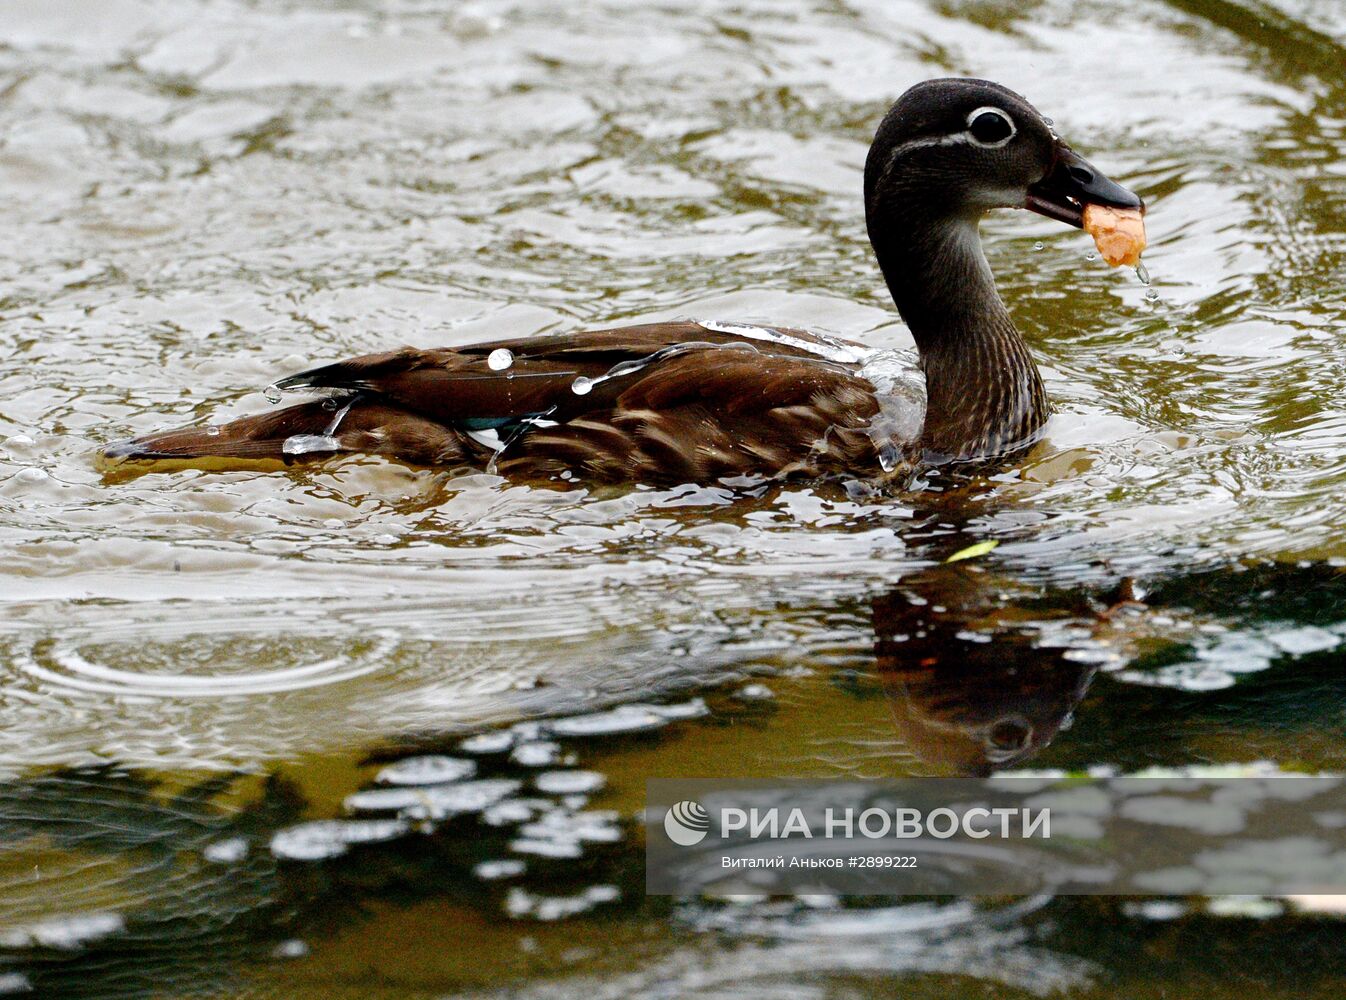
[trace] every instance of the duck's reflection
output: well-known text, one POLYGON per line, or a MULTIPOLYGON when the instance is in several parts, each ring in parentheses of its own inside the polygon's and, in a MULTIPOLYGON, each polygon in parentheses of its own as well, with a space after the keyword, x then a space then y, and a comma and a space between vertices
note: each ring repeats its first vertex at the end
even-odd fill
POLYGON ((1075 601, 1042 599, 1027 605, 1020 594, 1012 598, 977 571, 943 565, 910 580, 872 603, 878 674, 889 697, 900 738, 916 756, 939 771, 975 775, 1025 761, 1044 749, 1060 730, 1069 726, 1075 706, 1081 701, 1100 662, 1108 657, 1108 650, 1092 638, 1093 613, 1075 601))

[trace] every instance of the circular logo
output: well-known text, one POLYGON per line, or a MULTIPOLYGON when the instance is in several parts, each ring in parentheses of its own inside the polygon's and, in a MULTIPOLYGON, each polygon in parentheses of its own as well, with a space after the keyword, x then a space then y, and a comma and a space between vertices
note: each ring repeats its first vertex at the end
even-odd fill
POLYGON ((684 800, 671 807, 666 813, 664 819, 664 828, 667 835, 674 844, 685 847, 696 845, 706 837, 710 826, 709 814, 700 804, 692 800, 684 800))

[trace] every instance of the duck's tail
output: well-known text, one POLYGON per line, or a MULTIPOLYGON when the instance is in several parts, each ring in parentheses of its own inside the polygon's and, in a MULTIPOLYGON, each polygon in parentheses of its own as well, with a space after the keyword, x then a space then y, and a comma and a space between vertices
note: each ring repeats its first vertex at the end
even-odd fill
POLYGON ((374 398, 357 393, 332 399, 308 401, 282 409, 241 418, 223 425, 196 426, 160 432, 109 444, 104 451, 104 460, 119 461, 193 460, 206 458, 291 461, 306 457, 319 458, 346 452, 387 455, 418 465, 460 464, 477 455, 465 437, 452 428, 374 398))
POLYGON ((331 452, 343 450, 334 420, 337 415, 323 400, 313 400, 278 410, 245 417, 220 425, 200 425, 159 432, 111 443, 104 450, 104 458, 145 461, 213 457, 247 459, 285 459, 322 451, 331 452))

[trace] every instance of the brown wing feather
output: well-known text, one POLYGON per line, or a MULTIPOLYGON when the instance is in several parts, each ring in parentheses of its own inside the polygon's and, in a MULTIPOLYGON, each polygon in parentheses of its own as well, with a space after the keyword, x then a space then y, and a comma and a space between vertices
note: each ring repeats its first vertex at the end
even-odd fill
POLYGON ((496 464, 502 473, 522 475, 553 474, 568 468, 603 478, 629 478, 644 481, 710 481, 726 475, 820 474, 847 469, 857 472, 876 465, 873 445, 865 430, 878 409, 871 384, 850 370, 806 360, 709 350, 678 356, 655 367, 623 391, 612 408, 549 429, 530 432, 506 450, 496 464))
POLYGON ((356 358, 307 371, 278 383, 281 387, 342 393, 351 407, 334 430, 332 406, 313 401, 230 423, 212 434, 201 428, 165 432, 108 448, 109 455, 137 458, 213 456, 249 458, 284 457, 285 440, 295 435, 331 435, 342 450, 384 454, 423 464, 484 462, 495 453, 472 429, 514 418, 501 432, 507 445, 496 461, 501 473, 536 477, 571 469, 599 478, 650 481, 706 481, 733 474, 816 474, 841 469, 860 471, 875 464, 874 449, 865 429, 877 409, 872 386, 848 366, 820 360, 806 345, 853 346, 794 330, 782 331, 799 343, 754 341, 692 323, 665 323, 547 338, 499 341, 453 349, 396 351, 356 358), (508 370, 491 371, 486 357, 502 347, 514 355, 508 370), (598 380, 589 393, 577 393, 573 386, 579 377, 598 380), (540 413, 556 426, 535 426, 518 420, 540 413), (612 366, 626 362, 629 370, 612 377, 612 366))
MULTIPOLYGON (((689 322, 651 324, 557 336, 495 341, 451 349, 418 350, 409 348, 351 359, 307 371, 276 383, 283 388, 373 392, 389 403, 449 425, 469 419, 500 418, 553 411, 553 419, 564 420, 614 404, 620 393, 649 370, 598 383, 587 397, 570 391, 577 378, 597 379, 622 362, 635 363, 666 350, 691 343, 734 345, 786 357, 813 358, 806 347, 783 343, 754 341, 689 322), (487 357, 498 348, 510 351, 514 361, 506 372, 490 370, 487 357)), ((824 344, 818 336, 807 331, 782 329, 778 331, 803 344, 824 344)))

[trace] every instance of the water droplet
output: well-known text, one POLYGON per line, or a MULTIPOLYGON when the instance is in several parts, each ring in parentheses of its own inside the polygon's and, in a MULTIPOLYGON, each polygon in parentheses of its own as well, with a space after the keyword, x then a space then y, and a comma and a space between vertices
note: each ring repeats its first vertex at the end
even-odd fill
POLYGON ((591 391, 594 381, 587 377, 579 376, 572 383, 572 392, 577 395, 586 395, 591 391))
POLYGON ((1159 300, 1159 293, 1154 288, 1148 288, 1144 294, 1145 300, 1153 302, 1159 300))
POLYGON ((324 410, 333 412, 337 410, 339 405, 336 399, 332 398, 323 400, 322 405, 324 410))
POLYGON ((509 369, 512 365, 514 361, 514 356, 510 350, 503 348, 492 350, 487 358, 487 364, 490 369, 496 371, 503 371, 509 369))
POLYGON ((220 425, 207 425, 205 432, 206 434, 213 437, 218 436, 221 432, 220 425))
POLYGON ((1036 241, 1033 246, 1033 250, 1040 251, 1044 249, 1044 243, 1041 241, 1036 241))
POLYGON ((1148 270, 1143 262, 1138 262, 1135 269, 1135 272, 1139 280, 1146 285, 1150 285, 1151 281, 1151 277, 1148 270))
POLYGON ((282 390, 274 383, 267 386, 263 391, 264 397, 270 402, 274 404, 280 402, 283 397, 282 390))
POLYGON ((1092 261, 1096 260, 1098 255, 1095 252, 1091 251, 1086 253, 1085 260, 1092 261))
POLYGON ((1054 125, 1054 121, 1051 117, 1047 117, 1043 116, 1043 122, 1048 126, 1054 125))
POLYGON ((340 443, 335 438, 328 435, 293 435, 286 439, 282 446, 282 452, 286 455, 301 455, 320 452, 338 451, 341 447, 340 443))

